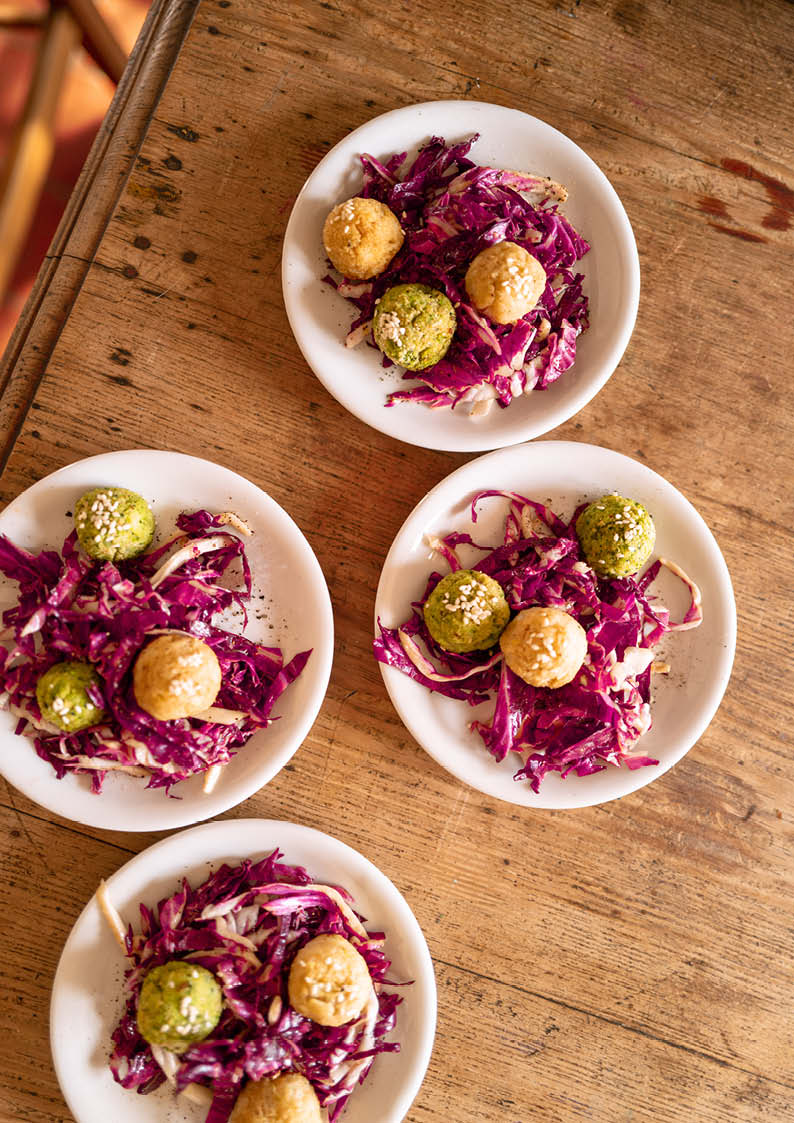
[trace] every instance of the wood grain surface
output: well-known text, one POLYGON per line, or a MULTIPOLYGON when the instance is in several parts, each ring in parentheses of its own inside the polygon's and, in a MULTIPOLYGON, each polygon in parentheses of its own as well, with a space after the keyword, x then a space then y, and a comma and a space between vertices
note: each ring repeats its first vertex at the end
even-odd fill
MULTIPOLYGON (((792 786, 792 429, 791 386, 794 6, 784 1, 524 0, 487 9, 469 0, 446 4, 205 0, 155 4, 129 79, 6 360, 0 419, 4 448, 3 501, 65 463, 101 451, 134 447, 174 449, 217 460, 263 486, 297 520, 316 552, 331 588, 337 635, 331 686, 315 727, 287 769, 227 817, 283 817, 326 830, 365 853, 403 890, 427 936, 439 982, 439 1028, 429 1072, 408 1118, 413 1122, 783 1123, 794 1118, 792 786), (370 653, 372 602, 382 561, 402 520, 428 489, 467 458, 409 447, 363 426, 329 397, 303 361, 288 327, 280 292, 280 246, 291 203, 318 159, 351 129, 389 108, 450 96, 496 102, 535 114, 568 134, 601 165, 624 201, 639 244, 643 290, 636 330, 620 367, 596 399, 552 436, 604 444, 647 462, 690 497, 716 535, 734 580, 739 612, 738 657, 727 695, 708 731, 679 765, 652 785, 616 803, 572 812, 535 813, 501 803, 458 784, 417 746, 394 713, 370 653)), ((3 783, 0 792, 2 954, 0 958, 0 1119, 47 1123, 70 1119, 49 1063, 47 1012, 52 978, 65 936, 97 883, 156 837, 93 831, 49 814, 3 783)))

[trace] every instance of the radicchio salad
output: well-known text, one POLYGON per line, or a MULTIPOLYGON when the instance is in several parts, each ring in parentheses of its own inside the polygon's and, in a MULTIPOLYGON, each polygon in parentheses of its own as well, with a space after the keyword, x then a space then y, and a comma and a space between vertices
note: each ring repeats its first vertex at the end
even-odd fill
MULTIPOLYGON (((238 609, 244 623, 253 584, 243 538, 252 532, 233 512, 217 515, 199 510, 179 515, 177 535, 152 552, 113 562, 80 552, 81 521, 58 550, 30 553, 0 534, 0 573, 18 584, 18 602, 3 613, 0 652, 0 703, 18 718, 15 731, 32 739, 38 755, 52 766, 59 779, 70 773, 88 773, 97 794, 109 772, 121 772, 145 779, 148 787, 169 789, 177 782, 203 772, 205 793, 213 789, 222 768, 256 731, 271 725, 274 702, 300 674, 312 652, 302 651, 286 662, 280 648, 264 646, 217 625, 213 618, 228 609, 238 609), (220 686, 211 705, 199 714, 162 721, 140 706, 133 688, 133 667, 139 655, 155 638, 176 636, 205 650, 218 671, 220 686), (40 684, 62 669, 79 668, 88 676, 83 705, 69 711, 62 695, 45 712, 40 684), (84 711, 93 711, 96 723, 77 729, 84 711)), ((185 673, 199 657, 191 654, 177 656, 185 673)), ((107 538, 110 516, 99 514, 99 533, 107 538)), ((121 489, 102 491, 110 510, 110 493, 121 489)))
POLYGON ((568 198, 566 188, 541 175, 477 165, 467 154, 479 137, 477 133, 461 143, 449 144, 441 137, 431 137, 407 168, 405 151, 380 161, 365 153, 360 157, 364 180, 358 196, 331 211, 324 233, 325 250, 342 279, 324 278, 357 309, 345 342, 352 347, 366 340, 382 349, 384 368, 395 362, 407 367, 404 377, 421 383, 389 394, 386 405, 417 401, 434 408, 464 406, 474 418, 487 412, 494 403, 505 409, 516 396, 548 388, 574 364, 578 337, 588 326, 588 301, 577 265, 590 247, 558 208, 568 198), (410 321, 417 316, 417 298, 430 292, 450 307, 455 325, 446 349, 428 349, 428 360, 413 366, 398 344, 413 332, 410 321), (483 291, 492 283, 514 297, 522 285, 523 259, 541 278, 528 301, 513 305, 513 312, 496 313, 471 279, 476 262, 500 246, 513 248, 483 291), (387 250, 361 264, 366 242, 379 237, 387 250), (391 298, 412 287, 413 303, 400 323, 400 307, 391 298), (364 199, 383 204, 384 218, 358 212, 364 199), (390 310, 380 324, 378 307, 385 298, 390 310))
POLYGON ((702 621, 701 595, 695 583, 673 562, 659 557, 641 574, 607 575, 607 545, 616 544, 615 564, 625 566, 625 546, 641 541, 646 561, 654 542, 653 527, 640 527, 632 512, 641 506, 617 496, 579 506, 567 522, 542 503, 515 493, 494 490, 477 493, 471 501, 471 520, 476 523, 482 503, 497 498, 509 501, 502 542, 489 545, 477 544, 468 533, 454 532, 429 541, 451 573, 431 572, 422 598, 412 605, 413 614, 398 627, 387 627, 379 620, 374 656, 432 691, 474 706, 490 701, 494 705, 490 718, 469 724, 496 761, 516 760, 515 780, 528 782, 536 794, 548 772, 585 776, 615 765, 636 769, 659 763, 643 753, 636 742, 651 728, 651 675, 670 671, 657 657, 657 645, 668 633, 697 627, 702 621), (520 627, 522 620, 556 615, 581 637, 581 653, 558 687, 532 685, 526 678, 548 682, 560 652, 543 632, 533 634, 520 627), (456 580, 456 574, 464 578, 451 600, 447 592, 441 599, 442 620, 453 619, 462 603, 470 630, 477 626, 486 638, 478 650, 456 651, 439 642, 433 611, 436 587, 456 580), (677 576, 688 590, 690 604, 681 621, 672 622, 669 611, 650 588, 663 566, 677 576), (602 521, 600 541, 593 537, 595 556, 589 556, 583 545, 584 515, 616 519, 613 525, 602 521), (492 588, 506 604, 496 630, 489 635, 488 597, 492 588), (471 570, 465 570, 460 557, 461 547, 475 549, 480 556, 471 570))
MULTIPOLYGON (((185 880, 172 895, 154 904, 140 904, 140 930, 124 924, 103 882, 96 895, 101 910, 129 962, 125 978, 125 1009, 113 1032, 110 1067, 116 1082, 145 1096, 168 1081, 174 1091, 204 1106, 208 1123, 260 1118, 254 1110, 245 1110, 248 1099, 276 1094, 281 1079, 297 1080, 306 1119, 319 1119, 322 1106, 330 1123, 337 1120, 350 1096, 365 1079, 378 1054, 400 1051, 399 1043, 389 1039, 396 1025, 400 995, 385 989, 390 962, 383 950, 385 933, 367 931, 346 889, 315 883, 304 867, 285 865, 276 849, 265 858, 222 866, 194 888, 185 880), (353 1016, 342 1025, 321 1024, 293 1007, 294 976, 318 939, 333 940, 362 962, 363 982, 353 1016), (193 1031, 202 1012, 197 1006, 196 987, 165 990, 154 1017, 145 1014, 147 982, 164 971, 208 979, 218 998, 211 1030, 193 1031), (175 1030, 183 1035, 171 1049, 155 1042, 175 1030)), ((315 974, 330 971, 331 957, 326 956, 312 967, 315 974)), ((323 993, 343 988, 338 974, 323 993)))

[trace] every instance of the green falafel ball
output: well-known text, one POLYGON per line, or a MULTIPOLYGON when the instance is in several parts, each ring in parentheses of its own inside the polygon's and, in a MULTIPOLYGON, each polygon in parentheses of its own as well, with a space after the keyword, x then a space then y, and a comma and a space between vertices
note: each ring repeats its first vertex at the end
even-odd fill
POLYGON ((424 620, 431 635, 443 649, 457 653, 488 649, 493 646, 508 623, 510 612, 502 587, 493 579, 478 570, 459 570, 448 574, 439 581, 424 605, 424 620))
POLYGON ((220 1020, 223 1002, 222 990, 214 975, 208 970, 187 960, 171 960, 150 970, 144 978, 140 993, 137 1014, 137 1026, 142 1037, 149 1043, 162 1046, 174 1052, 181 1052, 208 1036, 220 1020))
POLYGON ((149 546, 154 535, 155 521, 151 509, 141 496, 125 488, 117 487, 99 487, 86 492, 76 503, 74 515, 75 526, 80 544, 91 558, 107 561, 117 561, 138 556, 149 546))
POLYGON ((600 576, 619 578, 636 573, 648 561, 655 543, 655 527, 651 516, 642 503, 611 493, 588 505, 576 521, 576 531, 587 562, 600 576))
POLYGON ((409 370, 423 370, 438 362, 447 352, 456 328, 456 316, 452 304, 443 293, 426 285, 414 283, 394 286, 385 292, 378 303, 373 322, 373 333, 376 344, 387 357, 409 370))
POLYGON ((105 718, 105 710, 94 703, 88 695, 87 688, 92 685, 100 686, 101 679, 92 665, 81 661, 64 661, 50 667, 39 679, 36 686, 36 696, 42 718, 46 721, 67 733, 72 733, 97 724, 105 718))

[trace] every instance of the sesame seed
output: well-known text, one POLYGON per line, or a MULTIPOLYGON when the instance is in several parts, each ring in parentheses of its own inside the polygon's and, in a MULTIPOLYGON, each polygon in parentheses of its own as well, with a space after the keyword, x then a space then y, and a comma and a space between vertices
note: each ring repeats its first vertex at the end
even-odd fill
POLYGON ((378 324, 379 334, 385 339, 397 342, 405 333, 405 328, 396 312, 385 312, 379 319, 378 324))

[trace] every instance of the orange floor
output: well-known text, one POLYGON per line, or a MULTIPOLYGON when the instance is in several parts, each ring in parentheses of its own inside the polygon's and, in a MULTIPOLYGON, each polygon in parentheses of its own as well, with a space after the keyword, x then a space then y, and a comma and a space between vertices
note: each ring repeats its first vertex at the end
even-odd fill
MULTIPOLYGON (((94 137, 113 95, 114 86, 81 49, 71 61, 67 80, 59 102, 56 127, 56 152, 43 195, 8 297, 0 310, 0 354, 4 350, 81 169, 94 137)), ((35 31, 0 29, 0 165, 5 160, 14 127, 22 112, 40 35, 35 31)), ((97 5, 127 53, 132 48, 151 0, 96 0, 97 5)), ((36 12, 47 6, 43 0, 30 0, 26 6, 36 12)))

